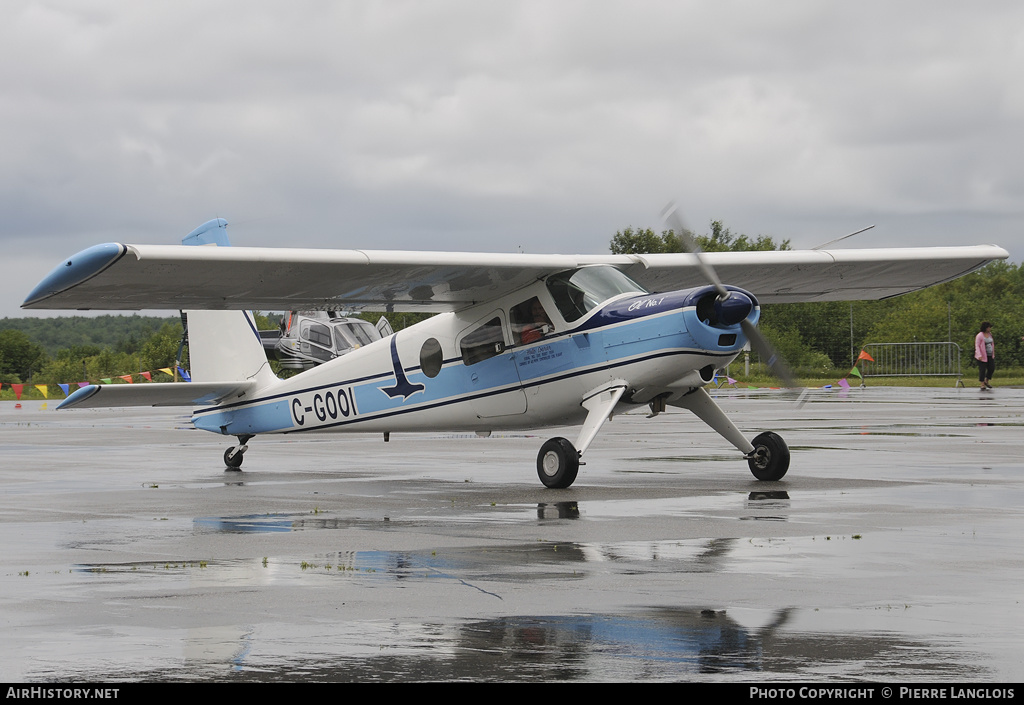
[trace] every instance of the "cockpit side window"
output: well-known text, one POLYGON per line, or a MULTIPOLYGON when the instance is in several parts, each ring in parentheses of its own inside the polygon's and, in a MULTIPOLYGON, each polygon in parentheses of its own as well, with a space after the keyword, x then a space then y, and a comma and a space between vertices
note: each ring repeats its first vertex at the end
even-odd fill
POLYGON ((502 321, 500 317, 494 317, 464 337, 459 345, 465 365, 472 365, 500 354, 505 350, 505 341, 502 326, 502 321))
POLYGON ((518 344, 527 344, 532 343, 551 333, 553 329, 552 323, 539 298, 536 296, 513 307, 509 311, 510 321, 514 338, 518 344))
POLYGON ((558 310, 566 322, 573 322, 611 298, 626 293, 647 293, 643 288, 617 269, 606 266, 593 266, 560 273, 548 277, 546 284, 558 310))

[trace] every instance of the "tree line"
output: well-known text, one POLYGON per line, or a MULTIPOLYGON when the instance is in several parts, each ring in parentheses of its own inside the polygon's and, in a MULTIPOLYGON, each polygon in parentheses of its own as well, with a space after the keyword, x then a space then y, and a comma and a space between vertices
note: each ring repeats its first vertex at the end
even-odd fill
MULTIPOLYGON (((122 336, 114 341, 75 343, 59 349, 52 355, 26 332, 16 327, 0 329, 0 383, 54 384, 89 381, 168 368, 173 368, 182 337, 182 326, 179 320, 167 319, 155 330, 145 337, 140 337, 130 316, 109 316, 101 318, 123 319, 122 336)), ((107 335, 116 335, 118 320, 103 321, 103 328, 107 335)), ((61 322, 61 318, 36 319, 51 324, 61 322)), ((0 325, 9 325, 13 322, 33 319, 5 319, 0 325)))
MULTIPOLYGON (((95 382, 108 378, 174 368, 176 360, 184 370, 189 368, 188 345, 182 347, 183 327, 181 316, 157 317, 107 315, 89 318, 80 316, 39 319, 32 318, 0 319, 0 383, 57 384, 84 381, 95 382), (49 352, 55 333, 65 334, 70 342, 49 352)), ((258 330, 271 330, 278 327, 280 316, 252 311, 258 330)), ((279 372, 276 361, 271 361, 272 368, 279 372)))

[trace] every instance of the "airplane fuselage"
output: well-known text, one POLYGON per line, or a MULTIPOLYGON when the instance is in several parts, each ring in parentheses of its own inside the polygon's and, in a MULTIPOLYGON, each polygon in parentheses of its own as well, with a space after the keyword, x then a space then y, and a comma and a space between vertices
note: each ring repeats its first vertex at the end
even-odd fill
MULTIPOLYGON (((746 342, 738 324, 710 323, 698 316, 698 303, 709 296, 709 287, 655 294, 623 291, 583 312, 550 283, 538 282, 501 299, 434 317, 291 378, 256 391, 252 398, 194 410, 195 427, 227 435, 316 431, 382 432, 421 431, 481 431, 535 428, 579 423, 588 416, 580 401, 591 392, 618 380, 628 388, 619 406, 646 403, 657 396, 671 400, 711 381, 714 372, 733 360, 746 342), (525 320, 531 307, 545 323, 525 320)), ((750 303, 748 318, 755 324, 760 313, 751 295, 750 303)))

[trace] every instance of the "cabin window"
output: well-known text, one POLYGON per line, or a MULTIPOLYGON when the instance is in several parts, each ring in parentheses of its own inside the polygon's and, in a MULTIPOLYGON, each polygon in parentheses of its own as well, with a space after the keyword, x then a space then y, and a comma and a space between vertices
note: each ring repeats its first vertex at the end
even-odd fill
POLYGON ((367 322, 350 320, 343 323, 335 324, 334 329, 338 349, 356 348, 374 341, 380 337, 375 328, 367 322))
POLYGON ((558 310, 566 322, 573 322, 611 298, 628 293, 647 293, 643 288, 617 269, 607 266, 592 266, 560 273, 548 277, 546 284, 558 310))
POLYGON ((467 335, 462 339, 460 346, 463 360, 466 365, 472 365, 500 354, 505 350, 505 342, 502 327, 501 317, 495 317, 467 335))
POLYGON ((434 338, 429 338, 423 343, 420 353, 420 366, 422 371, 427 377, 432 378, 436 377, 439 373, 442 367, 443 361, 443 356, 440 343, 434 338))
POLYGON ((515 341, 520 344, 529 344, 537 341, 552 332, 553 328, 551 321, 538 297, 534 297, 511 308, 509 313, 512 330, 515 341))
POLYGON ((327 326, 314 323, 305 322, 302 327, 300 333, 302 338, 314 344, 332 349, 332 342, 330 330, 327 326))

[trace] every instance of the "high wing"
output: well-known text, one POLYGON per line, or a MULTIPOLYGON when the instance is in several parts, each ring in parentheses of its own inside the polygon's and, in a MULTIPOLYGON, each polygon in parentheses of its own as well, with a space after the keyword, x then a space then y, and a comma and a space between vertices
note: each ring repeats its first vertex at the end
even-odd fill
MULTIPOLYGON (((694 256, 685 254, 619 255, 556 255, 142 245, 109 243, 92 247, 69 258, 46 277, 25 300, 22 308, 128 310, 151 309, 241 309, 290 310, 327 309, 434 312, 455 310, 507 294, 551 273, 600 263, 616 267, 653 292, 673 290, 705 284, 694 256)), ((1009 257, 1005 249, 991 245, 963 247, 708 253, 703 256, 725 282, 752 291, 762 303, 887 298, 957 278, 995 260, 1009 257)))

